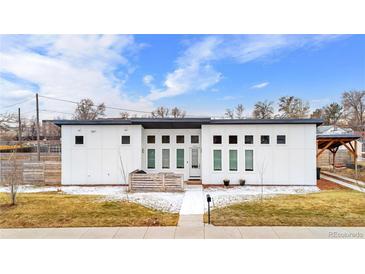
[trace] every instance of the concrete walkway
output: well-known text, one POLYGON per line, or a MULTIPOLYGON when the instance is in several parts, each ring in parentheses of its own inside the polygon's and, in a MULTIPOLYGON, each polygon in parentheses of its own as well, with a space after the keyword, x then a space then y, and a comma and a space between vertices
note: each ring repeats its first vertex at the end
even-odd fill
POLYGON ((0 239, 185 239, 282 239, 365 239, 365 227, 220 227, 209 225, 204 225, 196 226, 194 217, 188 217, 184 220, 185 226, 169 227, 122 227, 100 228, 48 228, 26 229, 0 229, 0 239))
POLYGON ((185 191, 185 192, 182 204, 179 214, 182 215, 187 215, 204 214, 204 198, 203 189, 201 185, 189 185, 191 186, 186 186, 185 191))
POLYGON ((326 179, 326 180, 334 182, 338 184, 349 188, 357 191, 364 192, 365 192, 365 188, 364 187, 360 187, 357 185, 351 184, 338 179, 333 178, 325 175, 321 175, 321 178, 326 179))

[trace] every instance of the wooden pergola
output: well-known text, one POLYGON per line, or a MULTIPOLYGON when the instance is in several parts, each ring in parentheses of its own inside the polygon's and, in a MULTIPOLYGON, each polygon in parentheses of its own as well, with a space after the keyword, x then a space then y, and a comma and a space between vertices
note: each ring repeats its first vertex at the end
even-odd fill
POLYGON ((335 157, 339 147, 343 145, 343 146, 347 148, 350 153, 353 157, 354 161, 355 166, 356 165, 357 157, 357 149, 356 140, 360 138, 360 136, 351 134, 338 134, 334 135, 317 135, 317 161, 319 157, 327 148, 332 154, 333 156, 333 166, 335 169, 335 157))

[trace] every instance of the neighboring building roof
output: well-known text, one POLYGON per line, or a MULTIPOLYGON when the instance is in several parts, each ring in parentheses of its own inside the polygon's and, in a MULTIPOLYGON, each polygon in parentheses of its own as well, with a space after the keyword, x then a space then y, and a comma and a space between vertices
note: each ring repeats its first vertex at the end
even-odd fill
POLYGON ((353 132, 353 130, 348 128, 343 128, 336 126, 336 127, 332 125, 324 125, 326 126, 321 126, 317 127, 317 133, 320 134, 340 134, 353 132))
POLYGON ((313 124, 320 125, 323 121, 320 119, 222 119, 200 118, 138 118, 122 119, 118 119, 113 118, 113 119, 82 120, 47 120, 47 122, 51 122, 59 126, 66 125, 141 125, 145 128, 201 128, 201 125, 208 124, 213 124, 217 125, 226 124, 313 124))

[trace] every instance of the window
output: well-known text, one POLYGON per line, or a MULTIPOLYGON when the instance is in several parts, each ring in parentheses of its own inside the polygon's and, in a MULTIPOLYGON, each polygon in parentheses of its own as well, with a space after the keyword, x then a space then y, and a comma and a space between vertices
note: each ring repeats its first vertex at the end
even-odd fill
POLYGON ((245 135, 245 144, 253 144, 254 143, 254 139, 253 135, 245 135))
POLYGON ((238 142, 238 140, 237 135, 230 135, 229 138, 229 144, 237 144, 238 142))
POLYGON ((147 168, 150 169, 154 169, 155 167, 155 149, 148 149, 147 152, 147 168))
POLYGON ((170 136, 166 135, 163 135, 162 138, 162 143, 165 144, 169 144, 170 142, 170 136))
POLYGON ((286 136, 284 135, 277 135, 277 144, 285 144, 286 142, 286 136))
POLYGON ((184 135, 177 135, 176 138, 176 143, 184 143, 184 135))
POLYGON ((177 149, 176 152, 176 168, 184 168, 184 149, 177 149))
POLYGON ((214 135, 213 138, 213 144, 222 144, 222 136, 218 135, 214 135))
POLYGON ((168 149, 162 149, 162 168, 165 169, 169 169, 170 167, 170 150, 168 149))
POLYGON ((84 144, 84 136, 75 136, 75 144, 84 144))
POLYGON ((237 150, 229 150, 229 170, 232 171, 237 171, 238 169, 238 167, 237 150))
POLYGON ((261 144, 269 144, 270 142, 270 136, 268 135, 261 135, 261 144))
POLYGON ((221 155, 222 157, 221 153, 222 154, 221 150, 213 150, 213 165, 214 171, 218 171, 222 170, 222 160, 221 155))
POLYGON ((253 150, 245 150, 245 171, 253 171, 253 150))
POLYGON ((192 135, 191 138, 191 144, 198 144, 199 142, 199 136, 197 135, 192 135))
POLYGON ((130 136, 122 136, 121 141, 122 144, 130 144, 130 136))
POLYGON ((154 144, 155 142, 155 136, 153 135, 148 135, 147 138, 147 143, 150 144, 154 144))

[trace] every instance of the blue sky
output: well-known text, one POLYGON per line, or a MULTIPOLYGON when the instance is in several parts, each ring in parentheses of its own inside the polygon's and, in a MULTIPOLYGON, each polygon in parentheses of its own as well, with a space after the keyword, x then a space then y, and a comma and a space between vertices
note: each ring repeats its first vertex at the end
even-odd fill
MULTIPOLYGON (((51 36, 35 35, 1 35, 0 40, 0 90, 2 111, 15 111, 18 106, 16 102, 22 102, 29 97, 30 101, 21 104, 24 113, 31 115, 34 108, 33 96, 37 91, 41 95, 76 101, 86 97, 92 98, 96 103, 104 102, 109 106, 148 111, 160 105, 182 107, 191 115, 207 115, 218 116, 223 115, 225 109, 241 103, 245 106, 247 116, 252 110, 254 103, 260 100, 269 100, 276 101, 280 96, 294 95, 308 101, 313 109, 340 99, 341 93, 346 90, 365 89, 365 35, 165 35, 55 35, 51 36)), ((43 118, 58 116, 70 117, 66 113, 73 113, 74 105, 42 98, 41 105, 43 118)), ((108 110, 108 116, 116 116, 118 111, 108 110)))

